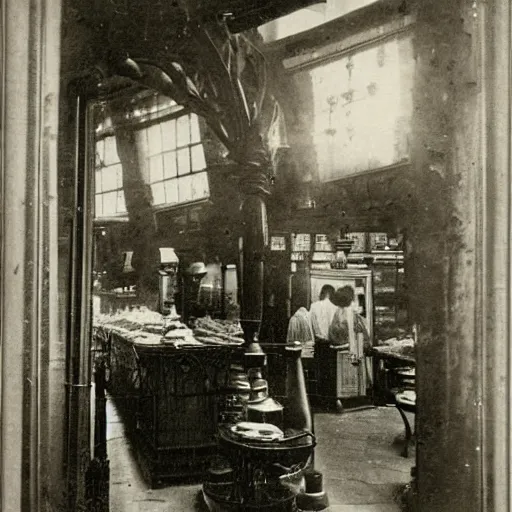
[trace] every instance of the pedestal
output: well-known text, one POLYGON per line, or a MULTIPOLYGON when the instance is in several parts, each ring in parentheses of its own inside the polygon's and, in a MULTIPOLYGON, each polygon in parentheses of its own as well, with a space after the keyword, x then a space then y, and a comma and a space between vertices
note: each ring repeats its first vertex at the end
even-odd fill
POLYGON ((232 433, 229 426, 220 426, 219 431, 220 451, 229 463, 231 470, 226 481, 206 481, 203 487, 203 492, 206 503, 211 512, 235 512, 256 511, 279 512, 295 512, 295 498, 298 492, 302 473, 312 453, 316 441, 312 433, 303 433, 272 442, 265 442, 241 440, 236 434, 232 433))

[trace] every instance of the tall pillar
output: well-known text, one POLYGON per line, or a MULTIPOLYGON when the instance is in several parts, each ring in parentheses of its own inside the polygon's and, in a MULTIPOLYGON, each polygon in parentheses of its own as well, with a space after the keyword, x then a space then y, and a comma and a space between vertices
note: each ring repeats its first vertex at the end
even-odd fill
POLYGON ((482 331, 483 339, 482 350, 484 365, 482 374, 483 462, 483 511, 512 510, 512 421, 510 413, 512 409, 512 348, 511 329, 512 273, 511 269, 512 251, 511 229, 512 209, 512 156, 511 151, 512 101, 511 97, 512 83, 512 5, 509 0, 495 0, 484 4, 488 6, 486 12, 482 6, 481 30, 484 64, 481 69, 483 90, 485 94, 484 134, 482 148, 484 155, 484 181, 481 193, 482 201, 482 263, 481 282, 483 301, 479 315, 483 324, 482 331))
POLYGON ((243 225, 243 245, 241 267, 242 282, 241 287, 241 324, 244 334, 246 349, 249 353, 257 353, 261 351, 258 341, 263 312, 264 262, 264 256, 268 243, 268 228, 265 198, 265 191, 260 189, 250 181, 244 185, 244 196, 240 215, 243 225))
MULTIPOLYGON (((418 328, 417 365, 417 462, 419 511, 458 511, 482 510, 484 491, 482 477, 484 444, 483 413, 484 409, 483 348, 496 343, 484 334, 484 325, 495 312, 488 309, 490 302, 495 306, 497 288, 489 289, 485 269, 489 255, 495 256, 496 244, 485 227, 491 182, 486 181, 485 139, 486 85, 484 70, 490 63, 481 60, 483 44, 482 31, 485 24, 484 2, 428 0, 418 3, 416 35, 416 71, 414 89, 413 146, 413 165, 411 180, 414 184, 414 205, 409 214, 408 258, 412 317, 418 328)), ((503 176, 501 194, 509 194, 510 178, 503 176)), ((502 232, 508 248, 511 233, 502 232)), ((508 272, 501 275, 507 284, 508 272)), ((491 215, 502 214, 496 210, 491 215)), ((496 309, 503 311, 503 304, 496 309)))
POLYGON ((52 430, 53 421, 52 408, 64 393, 64 383, 53 380, 53 363, 59 360, 57 268, 57 161, 56 139, 58 123, 60 22, 60 0, 25 1, 3 0, 1 4, 2 26, 2 93, 1 115, 2 249, 0 268, 1 306, 0 312, 1 344, 1 383, 0 510, 21 511, 31 512, 57 506, 58 500, 52 478, 55 474, 50 453, 63 441, 52 430))

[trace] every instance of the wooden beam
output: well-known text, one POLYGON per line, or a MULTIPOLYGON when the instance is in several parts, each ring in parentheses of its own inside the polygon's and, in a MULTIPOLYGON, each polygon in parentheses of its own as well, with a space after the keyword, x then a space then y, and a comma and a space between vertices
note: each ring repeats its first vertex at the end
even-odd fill
MULTIPOLYGON (((255 2, 251 5, 244 1, 240 2, 228 2, 222 8, 226 12, 232 11, 232 16, 228 18, 228 23, 230 30, 234 33, 245 31, 259 26, 263 24, 292 13, 300 9, 319 3, 325 3, 326 0, 296 0, 292 1, 282 0, 274 0, 265 2, 255 2)), ((220 4, 216 10, 221 8, 220 4)))

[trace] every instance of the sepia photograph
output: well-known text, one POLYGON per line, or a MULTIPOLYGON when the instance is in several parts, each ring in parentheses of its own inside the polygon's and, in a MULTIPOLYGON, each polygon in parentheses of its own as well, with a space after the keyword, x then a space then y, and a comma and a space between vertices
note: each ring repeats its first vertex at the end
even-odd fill
POLYGON ((0 512, 512 512, 512 1, 505 0, 0 0, 0 512))

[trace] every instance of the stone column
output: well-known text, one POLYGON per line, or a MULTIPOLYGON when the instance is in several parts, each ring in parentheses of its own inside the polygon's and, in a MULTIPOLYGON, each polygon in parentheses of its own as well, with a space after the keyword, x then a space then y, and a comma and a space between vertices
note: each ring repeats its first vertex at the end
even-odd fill
POLYGON ((20 2, 13 0, 3 0, 0 7, 2 16, 2 91, 1 116, 2 246, 0 269, 1 306, 0 317, 2 347, 0 365, 1 382, 0 509, 15 512, 59 507, 59 468, 54 466, 54 453, 61 454, 63 418, 53 415, 51 410, 58 410, 65 392, 62 376, 62 345, 58 332, 57 246, 57 147, 59 80, 60 1, 20 2))
POLYGON ((481 244, 483 199, 481 195, 483 167, 481 156, 482 118, 482 86, 474 60, 479 54, 478 31, 481 21, 470 3, 461 1, 449 2, 432 0, 418 3, 415 40, 416 66, 414 89, 412 194, 408 216, 408 275, 412 320, 418 325, 417 370, 417 460, 419 511, 453 511, 481 510, 482 485, 481 476, 482 431, 481 416, 482 328, 481 310, 484 299, 481 286, 482 258, 481 244))

